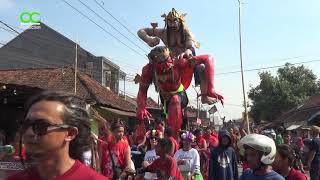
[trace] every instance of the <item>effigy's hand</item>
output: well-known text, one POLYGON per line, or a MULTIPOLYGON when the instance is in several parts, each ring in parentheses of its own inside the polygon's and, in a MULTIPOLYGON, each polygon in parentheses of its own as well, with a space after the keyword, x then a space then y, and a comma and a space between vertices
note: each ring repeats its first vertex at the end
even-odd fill
POLYGON ((137 118, 138 120, 143 121, 143 120, 152 118, 152 115, 144 108, 140 109, 138 109, 137 112, 137 118))
POLYGON ((136 75, 134 79, 134 83, 136 84, 139 84, 141 80, 141 75, 137 74, 136 75))
POLYGON ((190 67, 195 67, 196 63, 196 58, 194 57, 192 57, 188 59, 190 67))
POLYGON ((178 59, 183 59, 184 58, 188 59, 192 58, 193 54, 191 50, 189 49, 187 49, 187 50, 179 55, 178 54, 178 59))
POLYGON ((157 37, 151 37, 149 38, 148 39, 147 44, 151 47, 153 47, 159 44, 160 43, 160 39, 157 37))

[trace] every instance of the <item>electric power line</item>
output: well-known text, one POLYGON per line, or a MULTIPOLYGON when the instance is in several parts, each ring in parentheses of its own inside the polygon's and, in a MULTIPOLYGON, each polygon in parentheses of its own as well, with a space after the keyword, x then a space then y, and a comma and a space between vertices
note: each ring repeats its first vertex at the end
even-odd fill
POLYGON ((92 9, 86 4, 80 0, 77 0, 88 9, 102 20, 107 24, 112 27, 112 29, 116 31, 117 32, 131 43, 141 50, 145 53, 148 53, 145 50, 138 45, 125 35, 122 33, 115 27, 104 18, 102 17, 92 9))
MULTIPOLYGON (((51 39, 49 39, 42 35, 28 34, 28 36, 32 36, 43 42, 48 42, 48 41, 52 42, 60 47, 68 48, 73 50, 76 48, 73 46, 66 46, 66 44, 63 44, 59 42, 55 41, 51 39)), ((106 58, 112 60, 112 61, 116 61, 121 64, 122 67, 127 67, 125 68, 132 70, 130 71, 135 73, 140 70, 132 67, 135 65, 131 65, 120 61, 112 58, 106 58)), ((7 29, 0 26, 0 28, 1 28, 10 33, 13 33, 13 31, 7 29)), ((23 38, 29 39, 32 42, 37 43, 30 37, 24 36, 23 38)), ((15 31, 19 36, 20 34, 20 33, 16 31, 15 31)), ((10 27, 10 26, 6 24, 6 25, 10 27)), ((14 28, 9 28, 12 29, 14 28)))
POLYGON ((18 34, 20 33, 16 31, 16 30, 9 26, 5 23, 0 20, 0 23, 4 24, 4 25, 10 29, 18 34))
MULTIPOLYGON (((34 42, 31 37, 30 39, 29 36, 33 37, 37 38, 37 39, 42 41, 45 42, 49 41, 54 43, 60 46, 61 47, 69 48, 71 49, 75 49, 75 47, 73 46, 65 46, 67 45, 60 42, 56 41, 52 39, 47 38, 44 36, 40 34, 36 34, 30 33, 29 35, 28 33, 28 37, 23 37, 26 38, 33 42, 34 42)), ((106 57, 107 59, 120 63, 123 67, 127 67, 134 71, 131 72, 141 71, 132 67, 135 65, 125 63, 125 61, 112 58, 108 57, 106 57)), ((22 30, 26 30, 15 26, 10 25, 1 21, 0 22, 9 27, 10 27, 11 30, 9 30, 4 28, 0 26, 0 28, 4 29, 5 30, 10 33, 13 33, 13 31, 12 30, 15 30, 14 28, 22 30)), ((18 35, 22 33, 20 33, 17 31, 15 31, 18 35)), ((75 43, 74 41, 73 43, 75 43)))
POLYGON ((62 0, 64 2, 73 9, 86 18, 97 26, 101 29, 106 33, 113 37, 115 39, 123 45, 130 49, 141 56, 145 58, 146 56, 138 52, 138 51, 131 47, 126 44, 118 38, 104 28, 94 21, 79 10, 67 2, 68 1, 62 0))
MULTIPOLYGON (((28 36, 24 36, 23 38, 29 39, 31 41, 35 43, 36 43, 33 39, 29 37, 29 36, 37 38, 38 40, 47 42, 48 41, 55 43, 55 44, 60 46, 63 47, 72 49, 76 49, 75 48, 74 46, 67 46, 67 45, 60 42, 56 41, 52 39, 46 38, 45 36, 37 34, 29 33, 28 36)), ((3 24, 9 27, 10 27, 11 31, 0 26, 0 28, 4 29, 5 30, 10 33, 14 32, 18 34, 16 35, 20 35, 22 33, 20 33, 13 28, 7 24, 1 21, 0 22, 3 24)), ((18 29, 23 30, 25 29, 23 29, 16 27, 18 29)))
MULTIPOLYGON (((257 68, 244 70, 245 72, 256 71, 270 69, 282 67, 286 66, 284 65, 275 65, 277 66, 272 66, 261 68, 257 68)), ((292 65, 303 64, 309 63, 316 62, 320 61, 319 59, 315 59, 317 60, 304 61, 304 62, 291 63, 292 65)), ((225 75, 239 73, 242 71, 238 70, 237 71, 233 71, 222 73, 218 73, 215 75, 225 75)), ((1 21, 0 22, 18 34, 21 34, 18 32, 14 29, 5 23, 1 21)), ((0 26, 0 28, 1 28, 9 32, 12 32, 7 29, 0 26)), ((5 46, 6 45, 8 44, 6 44, 0 43, 1 44, 5 46)), ((72 47, 64 46, 70 48, 72 47)), ((131 75, 131 76, 135 76, 136 75, 131 75)), ((288 59, 292 59, 294 58, 290 58, 288 59)), ((126 74, 128 75, 130 76, 130 74, 126 74)), ((133 79, 129 79, 132 80, 133 83, 133 79)), ((39 35, 38 38, 40 38, 39 35)))
POLYGON ((95 0, 94 0, 96 4, 100 7, 107 13, 115 20, 123 27, 133 36, 144 44, 145 44, 146 47, 148 47, 148 49, 151 49, 151 47, 147 46, 146 43, 139 38, 138 38, 136 34, 132 33, 129 29, 130 28, 127 28, 122 22, 121 24, 121 20, 120 22, 116 17, 112 15, 112 13, 107 10, 99 3, 95 0))
MULTIPOLYGON (((275 61, 277 62, 282 61, 280 62, 285 61, 286 61, 294 59, 302 58, 303 57, 307 57, 305 56, 293 56, 295 57, 290 57, 278 59, 275 59, 267 62, 271 63, 269 62, 275 62, 275 61)), ((224 69, 233 69, 234 67, 238 67, 241 65, 237 64, 237 65, 235 64, 233 65, 223 66, 217 67, 217 70, 224 69)), ((252 67, 252 64, 251 65, 252 67)))
MULTIPOLYGON (((256 71, 270 69, 283 67, 286 65, 277 65, 275 66, 271 66, 262 68, 258 68, 243 70, 246 72, 256 71)), ((293 65, 301 64, 305 64, 315 62, 319 62, 320 60, 320 59, 316 59, 314 60, 306 61, 294 63, 290 63, 293 65)), ((219 73, 215 75, 224 75, 233 74, 241 72, 240 70, 236 71, 232 71, 223 73, 219 73)), ((128 76, 126 80, 129 82, 134 82, 134 79, 135 75, 128 73, 128 76)), ((15 47, 7 44, 1 43, 0 43, 1 45, 6 46, 17 49, 26 51, 26 49, 15 47)), ((55 65, 62 66, 61 64, 53 64, 55 65)), ((22 57, 24 57, 23 55, 22 57)), ((38 58, 37 56, 36 58, 38 58)), ((42 61, 41 63, 43 63, 42 61)), ((52 65, 51 63, 50 65, 52 65)), ((48 64, 47 66, 49 66, 48 64)))
MULTIPOLYGON (((61 64, 53 62, 49 62, 51 63, 41 61, 40 59, 44 59, 36 56, 34 56, 30 54, 29 53, 27 57, 25 54, 21 54, 20 52, 16 52, 14 53, 16 54, 9 54, 11 56, 15 56, 17 61, 29 64, 38 65, 42 66, 43 67, 60 67, 65 66, 70 67, 75 65, 73 64, 67 64, 69 63, 60 57, 54 56, 50 56, 58 60, 64 61, 68 63, 66 64, 61 64), (17 55, 16 53, 20 53, 18 54, 17 55), (26 60, 28 61, 23 61, 26 60)), ((3 43, 0 42, 1 45, 6 45, 7 49, 8 48, 14 49, 22 51, 28 50, 26 49, 17 47, 3 43)), ((88 71, 90 71, 94 73, 101 73, 100 71, 90 70, 83 68, 78 67, 78 69, 79 69, 85 72, 88 71)), ((126 78, 127 82, 134 82, 134 78, 126 78)), ((133 76, 134 75, 128 74, 129 75, 133 76)))
POLYGON ((15 35, 17 34, 12 31, 1 26, 0 27, 0 28, 14 35, 15 35))
MULTIPOLYGON (((270 69, 283 67, 286 65, 275 65, 277 66, 272 66, 261 68, 257 68, 244 70, 244 72, 247 72, 256 71, 270 69)), ((306 61, 294 63, 290 63, 291 65, 304 64, 315 62, 319 62, 320 60, 320 59, 316 59, 314 60, 306 61)), ((223 75, 232 74, 239 73, 242 71, 238 70, 237 71, 233 71, 222 73, 218 73, 215 75, 223 75)))

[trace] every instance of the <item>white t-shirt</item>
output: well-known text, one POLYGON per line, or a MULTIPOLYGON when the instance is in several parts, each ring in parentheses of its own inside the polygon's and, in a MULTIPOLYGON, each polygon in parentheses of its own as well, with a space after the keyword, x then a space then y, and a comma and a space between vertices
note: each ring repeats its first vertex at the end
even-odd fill
MULTIPOLYGON (((146 152, 144 159, 144 161, 146 161, 150 164, 160 156, 157 156, 155 150, 155 149, 151 150, 150 150, 146 152)), ((157 179, 157 175, 156 173, 152 173, 146 172, 144 178, 147 179, 157 179)))
POLYGON ((189 151, 185 151, 182 149, 180 149, 175 153, 174 158, 177 160, 175 161, 184 160, 186 161, 186 164, 182 165, 179 165, 178 167, 181 172, 192 172, 200 173, 200 158, 199 154, 197 150, 193 148, 192 147, 189 151))
POLYGON ((83 156, 84 164, 89 167, 91 166, 92 158, 92 154, 91 150, 87 150, 89 151, 85 151, 83 154, 83 156))

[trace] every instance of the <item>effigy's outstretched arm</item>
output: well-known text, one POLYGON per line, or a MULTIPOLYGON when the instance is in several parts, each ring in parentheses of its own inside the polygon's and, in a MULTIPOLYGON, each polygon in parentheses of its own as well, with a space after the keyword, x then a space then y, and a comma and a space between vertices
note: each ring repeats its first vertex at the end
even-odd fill
POLYGON ((137 100, 137 107, 138 105, 137 112, 137 119, 143 121, 141 120, 147 119, 152 117, 152 116, 146 109, 147 94, 148 88, 149 86, 142 84, 139 85, 139 90, 137 100))
POLYGON ((218 100, 223 104, 223 97, 214 90, 214 58, 210 55, 198 55, 200 56, 195 56, 191 59, 191 63, 193 63, 196 65, 198 65, 203 64, 205 67, 204 71, 205 75, 204 83, 206 86, 206 88, 204 88, 204 92, 202 92, 201 96, 207 96, 215 98, 218 100))
POLYGON ((155 28, 143 28, 139 30, 138 31, 137 33, 139 37, 151 47, 153 47, 159 44, 163 34, 164 29, 160 29, 153 27, 155 28))
POLYGON ((137 119, 141 121, 145 119, 151 118, 153 116, 146 110, 147 98, 147 93, 149 86, 151 83, 151 71, 150 66, 146 65, 143 69, 139 86, 139 90, 137 98, 137 119))

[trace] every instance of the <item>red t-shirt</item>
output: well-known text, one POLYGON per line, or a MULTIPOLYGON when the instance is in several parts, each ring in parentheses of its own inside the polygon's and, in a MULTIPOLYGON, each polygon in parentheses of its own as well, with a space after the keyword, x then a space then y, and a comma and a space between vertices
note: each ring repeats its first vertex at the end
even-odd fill
MULTIPOLYGON (((62 175, 55 178, 51 180, 108 180, 108 178, 101 175, 90 168, 81 163, 80 161, 76 160, 73 166, 66 172, 62 175)), ((41 179, 35 167, 32 167, 9 177, 8 178, 7 180, 41 180, 41 179)))
POLYGON ((175 148, 174 149, 174 153, 179 149, 179 145, 176 140, 172 137, 169 137, 169 138, 173 144, 175 148))
POLYGON ((124 142, 125 140, 128 145, 129 145, 129 140, 128 136, 124 135, 123 138, 124 142))
POLYGON ((201 137, 196 139, 195 144, 195 146, 199 146, 197 147, 201 149, 204 148, 205 143, 206 145, 206 141, 201 135, 201 137))
POLYGON ((211 135, 208 135, 204 136, 205 141, 206 140, 209 147, 214 148, 212 147, 217 147, 219 143, 218 137, 216 137, 211 135))
POLYGON ((307 177, 301 172, 300 171, 293 168, 291 168, 291 170, 289 174, 285 179, 288 180, 307 180, 307 177))
POLYGON ((111 179, 112 179, 113 175, 113 170, 112 161, 110 158, 109 152, 108 145, 110 145, 110 149, 111 153, 115 166, 119 167, 123 170, 126 166, 125 158, 125 154, 129 149, 130 148, 127 140, 126 139, 122 139, 116 143, 112 143, 110 142, 107 144, 103 144, 102 147, 102 160, 101 169, 103 174, 111 179))
POLYGON ((168 156, 166 160, 163 160, 159 158, 155 160, 152 164, 149 165, 146 169, 147 172, 157 173, 157 171, 160 171, 162 177, 175 177, 176 179, 177 180, 184 180, 183 176, 182 175, 177 166, 176 160, 169 156, 168 156))

